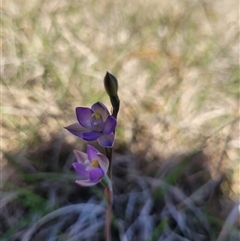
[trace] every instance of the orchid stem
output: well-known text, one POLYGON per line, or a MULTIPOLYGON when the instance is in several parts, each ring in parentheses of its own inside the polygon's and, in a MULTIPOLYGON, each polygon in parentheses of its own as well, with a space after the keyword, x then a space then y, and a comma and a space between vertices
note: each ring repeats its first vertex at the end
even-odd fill
MULTIPOLYGON (((106 155, 109 160, 109 166, 108 170, 107 175, 111 184, 112 185, 107 185, 105 189, 105 195, 107 203, 106 214, 105 231, 105 235, 106 241, 111 241, 111 226, 112 214, 113 196, 112 181, 111 183, 112 177, 112 163, 113 151, 113 147, 111 148, 105 148, 106 155)), ((120 102, 119 98, 117 94, 118 85, 117 80, 114 76, 107 72, 106 77, 105 75, 104 82, 105 88, 110 98, 110 99, 112 106, 112 116, 116 118, 117 120, 117 116, 119 111, 120 106, 120 102)), ((115 130, 114 133, 115 135, 115 130)))
MULTIPOLYGON (((105 195, 107 203, 106 215, 105 230, 105 235, 106 241, 111 241, 111 226, 112 214, 113 196, 113 191, 112 187, 107 186, 105 189, 105 195)), ((107 157, 109 160, 109 166, 107 174, 110 180, 112 180, 112 162, 113 152, 113 148, 105 148, 105 152, 107 157)), ((116 119, 117 117, 118 111, 119 109, 119 105, 117 109, 114 108, 113 111, 113 115, 116 119)))
POLYGON ((105 196, 107 200, 106 199, 107 203, 106 215, 105 230, 105 235, 106 241, 111 241, 111 227, 112 211, 112 204, 113 196, 113 192, 111 187, 107 186, 105 189, 105 196))
MULTIPOLYGON (((111 227, 112 211, 113 193, 112 187, 108 186, 105 189, 105 196, 107 203, 106 214, 105 231, 105 235, 106 241, 111 241, 111 227)), ((108 172, 107 174, 110 180, 112 179, 112 160, 113 148, 105 148, 106 156, 108 157, 109 161, 109 167, 108 172)))
POLYGON ((109 166, 107 174, 110 179, 112 179, 112 160, 113 152, 113 148, 105 148, 105 152, 107 157, 109 160, 109 166))

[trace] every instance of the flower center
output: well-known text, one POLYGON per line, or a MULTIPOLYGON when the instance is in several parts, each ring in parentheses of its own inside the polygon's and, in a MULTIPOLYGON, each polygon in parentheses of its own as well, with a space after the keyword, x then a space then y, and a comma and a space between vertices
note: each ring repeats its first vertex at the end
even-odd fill
POLYGON ((101 116, 100 114, 95 112, 95 113, 92 114, 91 117, 97 120, 98 120, 102 117, 101 116))
POLYGON ((103 119, 101 115, 101 114, 95 112, 95 114, 94 112, 91 116, 91 120, 90 121, 92 129, 96 131, 100 131, 98 132, 102 131, 103 127, 103 119))
POLYGON ((92 168, 98 168, 99 166, 98 160, 92 160, 91 165, 92 168))

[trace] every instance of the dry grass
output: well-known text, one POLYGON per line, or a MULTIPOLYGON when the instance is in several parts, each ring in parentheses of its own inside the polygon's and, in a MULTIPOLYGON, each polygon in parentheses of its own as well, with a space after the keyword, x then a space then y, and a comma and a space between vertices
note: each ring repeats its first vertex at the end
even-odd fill
MULTIPOLYGON (((109 100, 104 92, 102 80, 107 70, 119 79, 119 94, 121 101, 121 109, 118 122, 116 148, 124 160, 130 155, 134 155, 138 164, 131 169, 141 176, 149 176, 161 180, 159 186, 169 185, 160 209, 155 213, 168 216, 168 211, 173 210, 172 216, 180 218, 184 224, 178 228, 189 227, 187 214, 173 208, 184 199, 180 196, 177 201, 169 193, 176 188, 183 192, 181 188, 167 181, 163 167, 171 173, 175 168, 175 159, 182 160, 186 154, 200 149, 207 157, 206 165, 209 176, 200 185, 191 187, 196 191, 205 183, 218 180, 220 174, 224 174, 231 184, 231 191, 224 181, 220 189, 224 195, 213 200, 217 203, 230 197, 235 203, 240 195, 239 186, 239 84, 238 47, 239 35, 237 22, 238 18, 238 2, 234 0, 220 2, 216 1, 176 1, 125 1, 113 2, 108 0, 102 1, 13 1, 2 1, 1 88, 2 134, 1 149, 2 155, 1 168, 3 184, 9 186, 6 190, 12 189, 10 183, 18 184, 20 189, 3 195, 11 204, 24 186, 21 174, 9 178, 14 172, 9 166, 15 165, 32 174, 45 171, 65 173, 71 176, 70 164, 73 160, 69 153, 74 146, 83 147, 80 140, 77 144, 76 139, 61 129, 75 120, 74 111, 76 106, 89 105, 99 100, 110 106, 109 100), (52 161, 51 169, 43 165, 43 157, 52 161), (63 156, 61 151, 63 143, 71 144, 63 156), (53 145, 52 138, 57 132, 57 138, 53 145), (33 161, 32 153, 38 153, 33 161)), ((142 205, 146 205, 146 211, 137 218, 133 214, 126 224, 121 222, 125 217, 118 217, 123 211, 116 212, 117 227, 122 240, 135 240, 130 238, 133 227, 141 227, 141 216, 149 220, 154 210, 147 206, 151 202, 156 206, 154 183, 152 180, 146 189, 149 193, 150 197, 142 199, 137 210, 145 210, 142 205)), ((168 224, 163 219, 153 219, 159 226, 155 235, 159 235, 158 230, 165 230, 158 240, 163 240, 166 234, 170 240, 179 240, 164 226, 168 224)), ((134 202, 136 195, 132 188, 121 204, 134 202)), ((224 223, 221 223, 211 235, 212 241, 218 236, 224 223)), ((145 236, 154 231, 154 225, 143 231, 145 236)), ((207 219, 199 223, 212 224, 206 216, 208 211, 200 217, 207 219)), ((43 214, 33 214, 30 219, 37 221, 43 214)), ((116 191, 124 184, 117 179, 116 191)), ((57 203, 58 208, 69 203, 65 201, 57 203)), ((183 175, 195 178, 191 172, 187 172, 183 175)), ((20 216, 23 209, 19 209, 16 221, 20 216)), ((187 231, 177 229, 176 234, 187 231)), ((136 175, 133 183, 138 186, 136 175)), ((230 210, 221 216, 226 218, 230 210)), ((53 212, 54 208, 49 208, 47 212, 53 212)), ((28 185, 35 187, 35 181, 28 185)), ((199 214, 200 207, 194 207, 199 214)), ((102 218, 96 225, 102 225, 102 218)), ((142 182, 149 182, 143 177, 142 182)), ((128 203, 126 209, 131 210, 128 203)))

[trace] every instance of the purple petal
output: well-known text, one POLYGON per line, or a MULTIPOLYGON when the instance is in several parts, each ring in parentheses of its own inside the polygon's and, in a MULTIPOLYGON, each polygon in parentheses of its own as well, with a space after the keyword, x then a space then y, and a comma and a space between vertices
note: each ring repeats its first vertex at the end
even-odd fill
POLYGON ((104 176, 104 173, 102 169, 100 168, 92 168, 89 172, 89 180, 93 182, 97 182, 99 180, 104 176))
POLYGON ((91 145, 87 145, 87 150, 88 160, 92 161, 93 160, 98 160, 98 155, 96 155, 100 152, 92 146, 91 145))
POLYGON ((106 106, 103 104, 99 102, 98 102, 94 104, 93 104, 91 108, 94 112, 99 113, 102 117, 104 122, 110 114, 106 106))
POLYGON ((83 131, 84 132, 85 132, 89 130, 89 129, 86 128, 81 126, 79 123, 76 123, 72 124, 66 127, 63 128, 67 129, 70 133, 74 134, 74 135, 79 137, 82 138, 83 131))
POLYGON ((99 132, 95 131, 91 131, 89 132, 84 132, 82 135, 82 139, 84 139, 86 141, 93 141, 99 138, 101 134, 99 132))
POLYGON ((107 157, 104 155, 100 153, 97 154, 98 158, 99 164, 105 175, 107 173, 109 165, 109 161, 107 157))
POLYGON ((114 142, 114 135, 113 133, 109 133, 111 134, 105 135, 104 134, 99 137, 98 142, 102 147, 111 148, 113 146, 114 142))
POLYGON ((75 183, 81 186, 86 186, 84 187, 88 186, 92 186, 95 185, 99 182, 100 182, 101 179, 95 182, 91 181, 88 179, 86 180, 76 180, 75 183))
POLYGON ((76 162, 72 164, 72 165, 79 176, 83 177, 84 178, 88 178, 88 172, 86 171, 86 167, 85 165, 81 163, 76 162))
POLYGON ((83 152, 76 150, 74 150, 74 153, 77 159, 77 162, 84 164, 85 161, 88 160, 87 154, 83 152))
POLYGON ((114 131, 117 123, 116 124, 116 119, 112 116, 108 116, 107 120, 105 121, 104 126, 102 132, 105 134, 109 134, 114 131))
POLYGON ((84 107, 77 107, 76 110, 76 114, 78 121, 83 127, 87 128, 91 128, 91 124, 90 119, 91 121, 91 116, 93 113, 93 112, 90 108, 84 107))

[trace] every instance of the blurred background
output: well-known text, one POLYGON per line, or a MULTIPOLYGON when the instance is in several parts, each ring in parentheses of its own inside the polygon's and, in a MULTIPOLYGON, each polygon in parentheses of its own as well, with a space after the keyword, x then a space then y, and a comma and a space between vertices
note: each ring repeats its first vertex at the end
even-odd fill
POLYGON ((112 231, 113 241, 196 240, 239 240, 239 197, 240 193, 239 134, 239 22, 239 2, 235 0, 222 1, 188 0, 117 1, 55 0, 49 1, 31 0, 8 1, 2 1, 1 66, 1 210, 0 216, 1 228, 1 241, 34 240, 60 241, 91 240, 104 240, 103 235, 105 214, 102 187, 84 188, 77 186, 74 182, 77 177, 70 165, 74 162, 73 149, 86 150, 86 144, 62 128, 76 121, 75 106, 90 106, 99 100, 111 109, 110 101, 104 90, 103 79, 107 70, 119 80, 119 95, 121 104, 116 135, 113 173, 115 201, 112 231))

